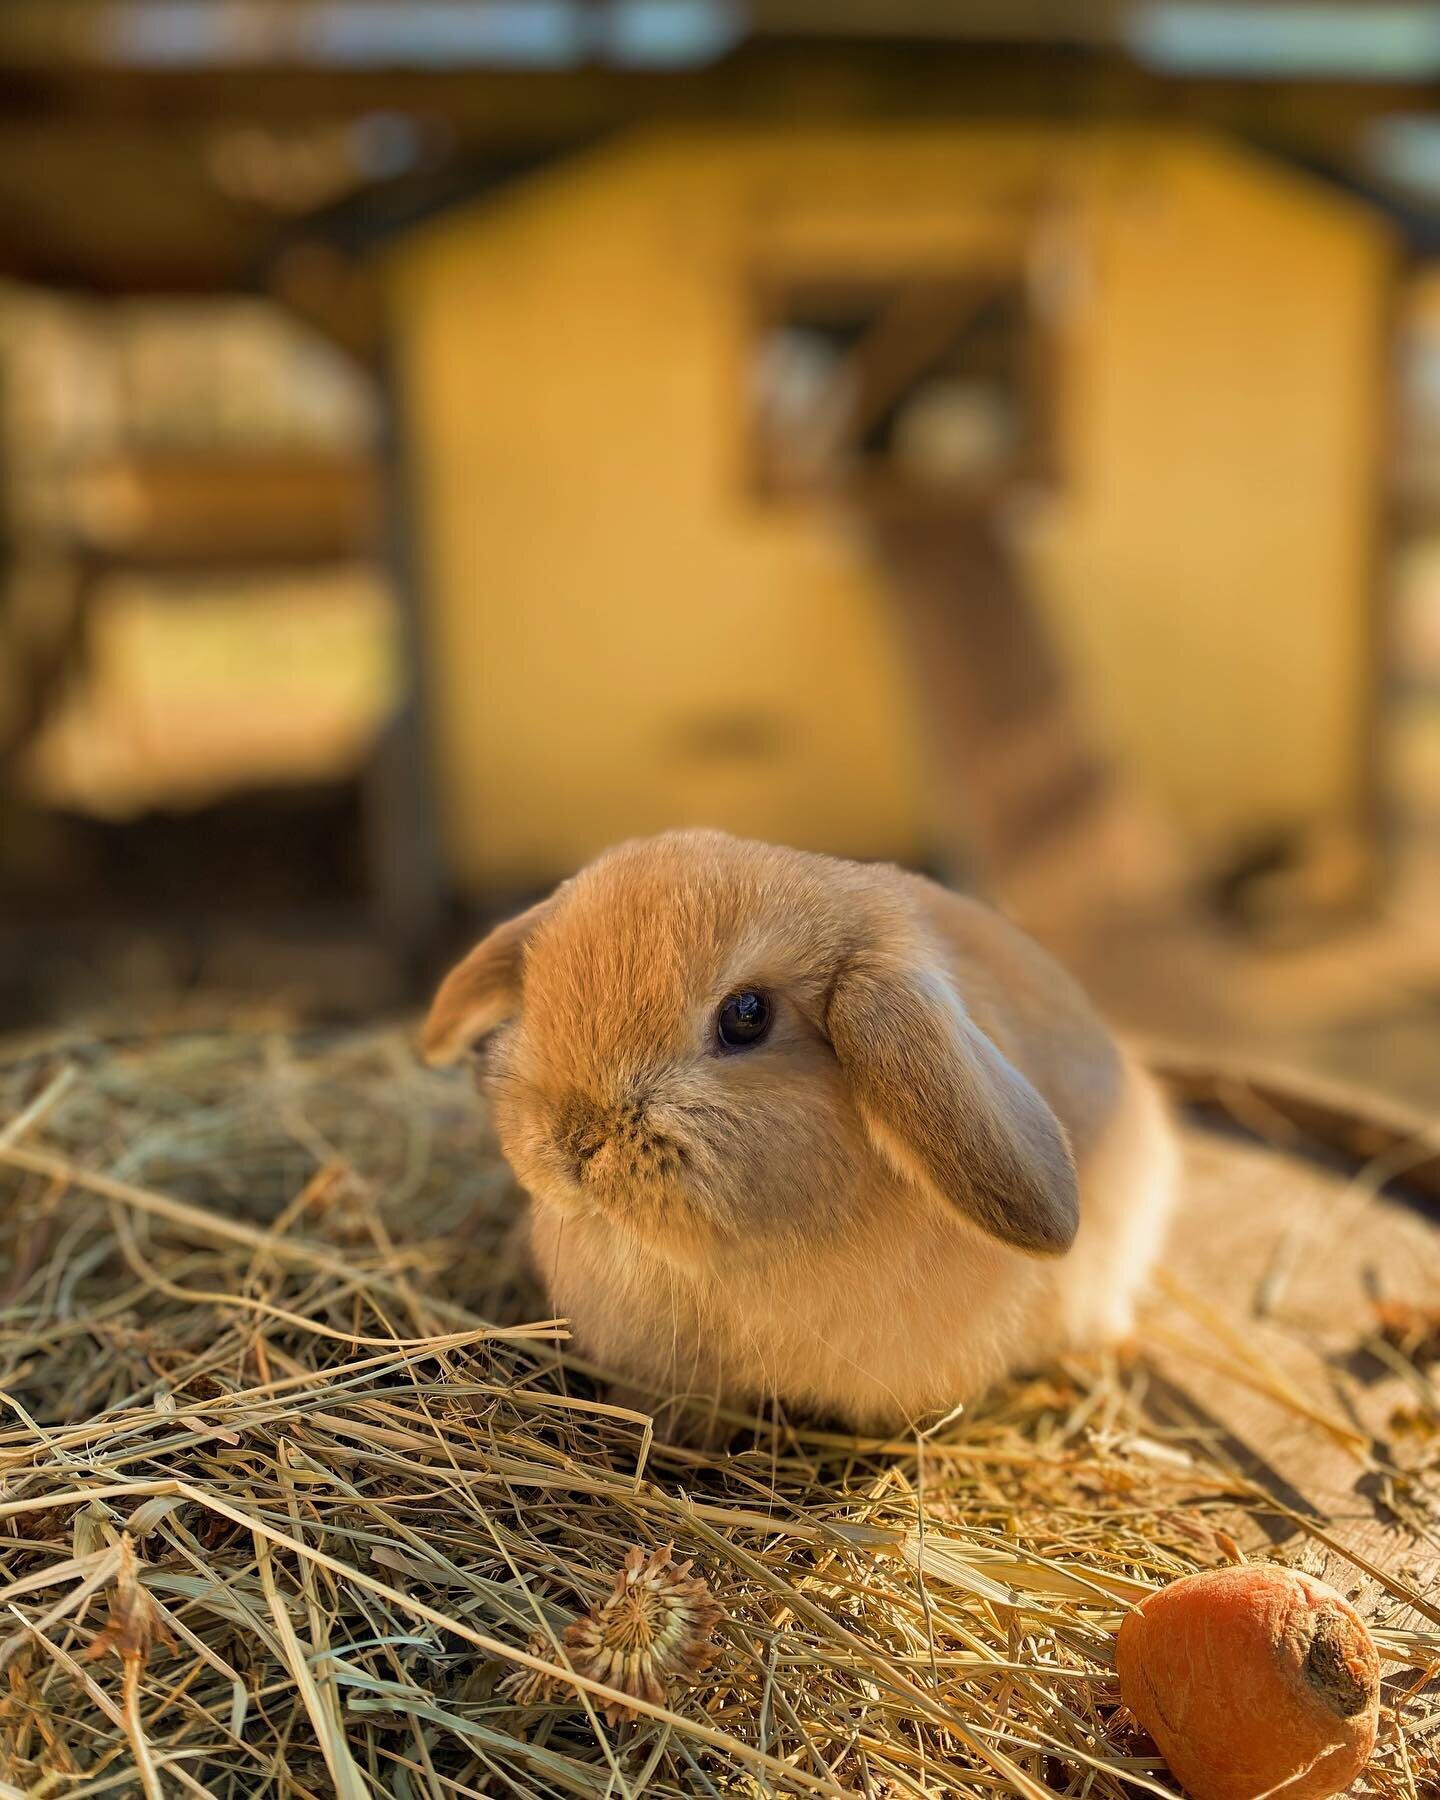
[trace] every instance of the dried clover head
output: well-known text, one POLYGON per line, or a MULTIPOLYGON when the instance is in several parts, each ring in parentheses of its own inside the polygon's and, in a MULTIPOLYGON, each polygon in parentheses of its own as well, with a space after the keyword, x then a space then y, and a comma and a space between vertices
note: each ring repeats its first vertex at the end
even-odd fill
MULTIPOLYGON (((562 1642, 574 1672, 656 1705, 667 1704, 672 1687, 693 1681, 717 1654, 712 1634, 723 1613, 702 1578, 691 1576, 692 1562, 673 1563, 671 1544, 649 1555, 639 1546, 630 1549, 609 1593, 566 1629, 562 1642)), ((559 1678, 519 1669, 501 1685, 522 1704, 529 1704, 564 1690, 559 1678)), ((619 1700, 603 1702, 600 1710, 611 1724, 618 1724, 630 1710, 619 1700)), ((547 1641, 537 1636, 526 1646, 532 1654, 544 1655, 551 1649, 547 1641)))
MULTIPOLYGON (((525 1667, 516 1667, 498 1683, 499 1690, 521 1706, 532 1706, 553 1698, 564 1691, 564 1684, 548 1671, 540 1671, 525 1667)), ((553 1661, 556 1657, 553 1640, 545 1634, 537 1632, 531 1635, 524 1646, 530 1656, 553 1661)))

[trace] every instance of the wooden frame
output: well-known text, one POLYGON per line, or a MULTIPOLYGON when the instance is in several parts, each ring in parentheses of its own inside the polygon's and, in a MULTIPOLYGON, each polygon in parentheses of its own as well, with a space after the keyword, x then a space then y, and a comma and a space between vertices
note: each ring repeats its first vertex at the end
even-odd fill
POLYGON ((874 318, 845 357, 857 375, 857 397, 836 444, 832 468, 811 478, 784 464, 748 391, 742 433, 746 484, 753 497, 769 502, 838 492, 872 507, 906 506, 919 499, 983 511, 1017 486, 1051 484, 1059 477, 1055 347, 1051 333, 1037 310, 1023 257, 980 256, 949 268, 869 269, 859 273, 762 266, 749 276, 743 352, 750 363, 762 338, 808 311, 812 317, 859 307, 872 309, 874 318), (918 481, 877 458, 869 468, 849 460, 911 387, 941 363, 963 333, 996 299, 1017 299, 1026 327, 1021 338, 1016 388, 1022 434, 1014 455, 982 479, 918 481))

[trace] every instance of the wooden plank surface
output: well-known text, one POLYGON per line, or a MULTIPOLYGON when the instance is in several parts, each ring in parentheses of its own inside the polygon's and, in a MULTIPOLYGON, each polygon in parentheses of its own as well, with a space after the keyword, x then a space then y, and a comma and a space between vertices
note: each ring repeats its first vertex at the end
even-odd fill
POLYGON ((1296 1514, 1311 1520, 1301 1561, 1353 1597, 1377 1622, 1401 1628, 1421 1623, 1386 1582, 1392 1576, 1420 1591, 1432 1629, 1440 1616, 1440 1364, 1425 1373, 1387 1343, 1376 1326, 1376 1299, 1440 1307, 1440 1227, 1434 1207, 1376 1193, 1382 1169, 1337 1170, 1285 1151, 1193 1126, 1186 1131, 1187 1184, 1156 1298, 1146 1313, 1140 1348, 1156 1379, 1151 1405, 1170 1421, 1186 1417, 1235 1465, 1277 1497, 1273 1542, 1296 1538, 1296 1514))

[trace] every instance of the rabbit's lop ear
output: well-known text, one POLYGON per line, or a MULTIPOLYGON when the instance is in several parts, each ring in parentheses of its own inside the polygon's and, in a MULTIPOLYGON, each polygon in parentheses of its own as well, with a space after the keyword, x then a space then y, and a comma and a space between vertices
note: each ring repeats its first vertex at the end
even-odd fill
POLYGON ((530 934, 553 903, 548 899, 496 927, 442 980, 420 1035, 420 1051, 425 1061, 435 1067, 453 1064, 485 1036, 520 1011, 524 949, 530 934))
POLYGON ((827 1033, 873 1143, 900 1172, 937 1192, 995 1238, 1032 1253, 1059 1254, 1071 1247, 1079 1224, 1076 1171, 1060 1123, 1037 1091, 970 1020, 944 973, 898 952, 862 952, 852 956, 835 983, 827 1010, 827 1033))

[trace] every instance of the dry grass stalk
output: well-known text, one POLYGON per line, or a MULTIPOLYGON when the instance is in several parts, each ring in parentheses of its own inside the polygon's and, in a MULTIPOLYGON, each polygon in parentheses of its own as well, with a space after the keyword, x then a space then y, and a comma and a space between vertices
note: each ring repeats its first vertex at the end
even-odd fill
MULTIPOLYGON (((192 1036, 116 1047, 66 1066, 0 1065, 0 1794, 195 1793, 233 1800, 338 1795, 570 1797, 771 1793, 1120 1797, 1167 1787, 1163 1769, 1117 1711, 1111 1636, 1126 1606, 1162 1581, 1267 1546, 1256 1524, 1309 1533, 1208 1448, 1143 1412, 1143 1375, 1081 1365, 1014 1385, 922 1445, 742 1420, 724 1455, 652 1442, 644 1416, 609 1402, 530 1287, 513 1242, 516 1197, 502 1165, 480 1140, 470 1093, 420 1073, 399 1037, 192 1036)), ((1376 1635, 1400 1678, 1372 1778, 1379 1796, 1416 1800, 1440 1729, 1432 1603, 1393 1571, 1376 1635)))

